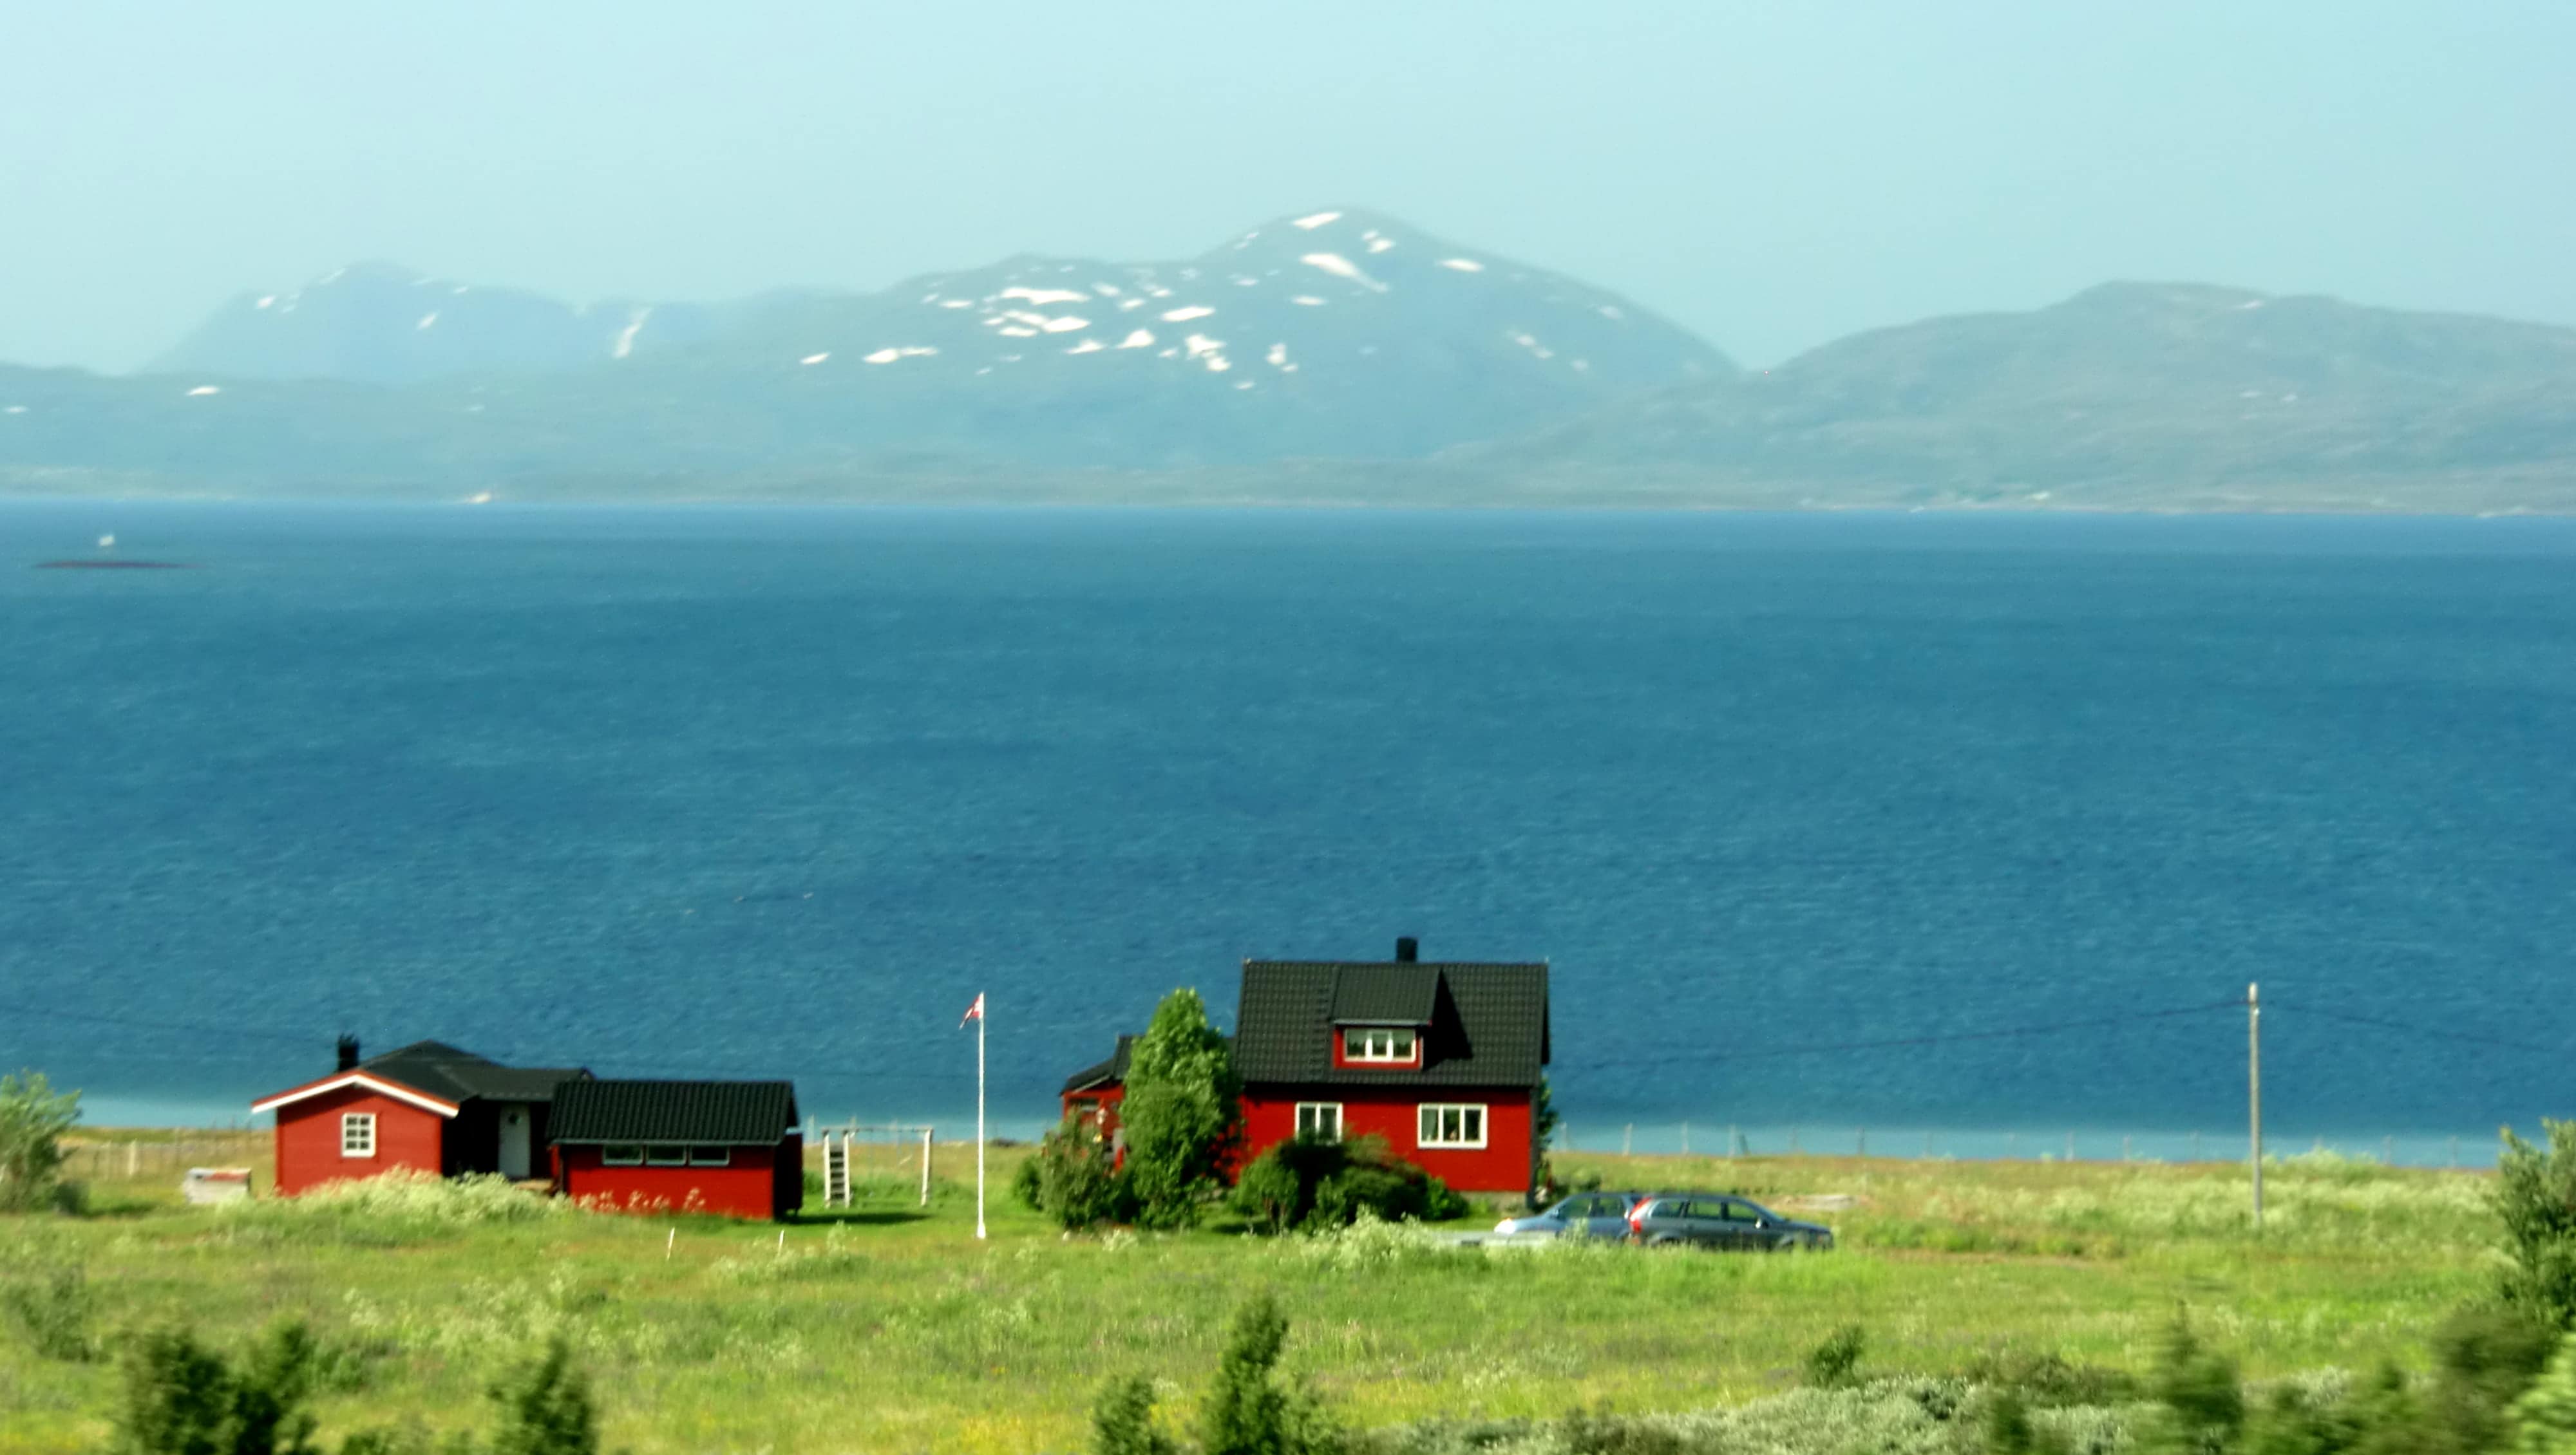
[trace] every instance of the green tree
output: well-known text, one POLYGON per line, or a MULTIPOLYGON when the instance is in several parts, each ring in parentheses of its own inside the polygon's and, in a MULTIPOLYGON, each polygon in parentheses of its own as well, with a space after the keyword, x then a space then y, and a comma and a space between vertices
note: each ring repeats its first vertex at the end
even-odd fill
POLYGON ((1222 1188, 1225 1163, 1240 1139, 1241 1089, 1229 1042, 1211 1025, 1199 994, 1185 987, 1166 996, 1133 1048, 1121 1113, 1127 1149, 1126 1177, 1136 1203, 1138 1223, 1150 1228, 1171 1229, 1195 1225, 1207 1201, 1222 1188))
POLYGON ((0 1075, 0 1211, 34 1211, 55 1205, 64 1155, 59 1140, 78 1118, 79 1091, 55 1093, 42 1072, 27 1070, 14 1075, 0 1075))
POLYGON ((1561 1120, 1553 1105, 1551 1085, 1543 1075, 1532 1092, 1532 1176, 1527 1201, 1533 1208, 1556 1191, 1556 1179, 1549 1153, 1561 1120))
POLYGON ((491 1455, 594 1455, 599 1446, 596 1411, 585 1375, 573 1365, 568 1342, 558 1334, 542 1353, 493 1386, 489 1396, 500 1407, 501 1419, 490 1446, 491 1455))
POLYGON ((2576 1121, 2543 1121, 2546 1150, 2527 1143, 2506 1128, 2494 1199, 2508 1261, 2499 1290, 2508 1303, 2529 1310, 2559 1330, 2576 1326, 2576 1121))
POLYGON ((1262 1293, 1238 1313, 1203 1412, 1202 1447, 1205 1455, 1337 1455, 1343 1444, 1339 1430, 1309 1392, 1282 1384, 1276 1370, 1285 1346, 1288 1322, 1269 1293, 1262 1293))

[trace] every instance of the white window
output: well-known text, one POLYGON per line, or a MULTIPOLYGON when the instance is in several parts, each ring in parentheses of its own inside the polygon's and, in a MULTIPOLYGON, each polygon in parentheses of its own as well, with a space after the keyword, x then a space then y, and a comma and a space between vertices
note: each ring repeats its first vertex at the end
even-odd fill
POLYGON ((694 1166, 730 1166, 730 1148, 726 1146, 694 1146, 688 1150, 688 1162, 694 1166))
POLYGON ((1419 1107, 1417 1144, 1422 1147, 1481 1148, 1486 1146, 1486 1106, 1481 1104, 1425 1104, 1419 1107))
POLYGON ((1314 1140, 1339 1141, 1342 1135, 1342 1105, 1337 1103, 1301 1103, 1296 1105, 1295 1111, 1297 1136, 1314 1140))
POLYGON ((687 1164, 686 1147, 678 1145, 652 1145, 646 1149, 646 1164, 654 1166, 678 1166, 687 1164))
POLYGON ((1410 1063, 1416 1059, 1416 1031, 1405 1028, 1350 1028, 1343 1031, 1344 1060, 1350 1062, 1410 1063))
POLYGON ((371 1113, 346 1113, 341 1117, 341 1154, 347 1158, 372 1158, 376 1156, 376 1115, 371 1113))
POLYGON ((632 1166, 641 1165, 643 1160, 643 1148, 636 1144, 609 1144, 602 1147, 602 1164, 608 1166, 632 1166))

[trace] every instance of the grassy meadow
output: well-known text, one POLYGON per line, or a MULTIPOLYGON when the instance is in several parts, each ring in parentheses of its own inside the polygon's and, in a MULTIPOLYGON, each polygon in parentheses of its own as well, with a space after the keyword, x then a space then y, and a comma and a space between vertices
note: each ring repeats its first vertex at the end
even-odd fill
MULTIPOLYGON (((121 1177, 136 1154, 91 1155, 91 1215, 0 1221, 0 1276, 19 1286, 80 1267, 94 1335, 179 1320, 228 1345, 283 1316, 309 1320, 331 1355, 323 1433, 411 1420, 435 1430, 485 1423, 484 1387, 550 1332, 568 1335, 598 1382, 610 1447, 634 1450, 1061 1452, 1082 1445, 1092 1396, 1111 1375, 1147 1374, 1186 1405, 1206 1379, 1232 1311, 1254 1289, 1271 1289, 1294 1321, 1290 1357, 1353 1425, 1378 1426, 1437 1416, 1556 1416, 1577 1405, 1669 1412, 1736 1403, 1791 1387, 1805 1353, 1840 1325, 1863 1326, 1873 1373, 1954 1373, 1984 1356, 2022 1352, 2138 1370, 2179 1310, 2258 1378, 2329 1366, 2422 1365, 2426 1331, 2489 1280, 2487 1177, 2296 1157, 2267 1171, 2267 1231, 2251 1234, 2240 1166, 1562 1155, 1561 1174, 1599 1174, 1604 1185, 1731 1188, 1835 1226, 1842 1249, 1823 1255, 1650 1254, 1624 1248, 1446 1249, 1393 1229, 1266 1242, 1217 1223, 1191 1235, 1064 1238, 1003 1196, 1016 1152, 995 1152, 990 1241, 974 1242, 970 1156, 949 1150, 929 1210, 894 1175, 866 1184, 860 1207, 788 1226, 588 1213, 523 1193, 401 1189, 358 1201, 179 1207, 170 1170, 121 1177)), ((114 1362, 41 1358, 21 1330, 0 1327, 0 1450, 90 1451, 104 1444, 117 1381, 114 1362)), ((246 1136, 231 1161, 261 1166, 266 1152, 246 1136)))

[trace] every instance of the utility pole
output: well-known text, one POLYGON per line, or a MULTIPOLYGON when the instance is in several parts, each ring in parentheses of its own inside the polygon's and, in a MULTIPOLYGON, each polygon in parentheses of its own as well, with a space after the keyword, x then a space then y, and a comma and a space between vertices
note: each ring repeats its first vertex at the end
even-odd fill
POLYGON ((2261 1100, 2259 983, 2249 983, 2247 1002, 2249 1017, 2249 1092, 2250 1160, 2252 1199, 2252 1226, 2257 1233, 2261 1232, 2263 1219, 2263 1153, 2261 1100))

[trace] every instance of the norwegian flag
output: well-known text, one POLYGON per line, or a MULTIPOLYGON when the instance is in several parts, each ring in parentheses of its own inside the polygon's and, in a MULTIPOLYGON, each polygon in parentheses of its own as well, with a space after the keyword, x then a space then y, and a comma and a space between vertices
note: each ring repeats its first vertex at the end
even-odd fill
POLYGON ((985 995, 980 993, 961 1019, 959 1028, 963 1029, 967 1023, 985 1018, 985 995))

